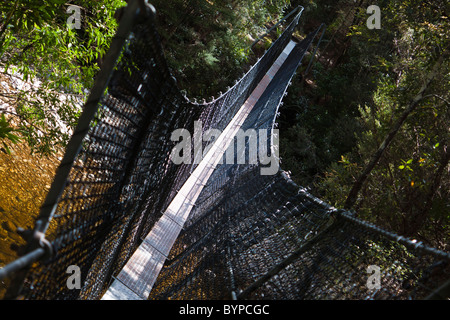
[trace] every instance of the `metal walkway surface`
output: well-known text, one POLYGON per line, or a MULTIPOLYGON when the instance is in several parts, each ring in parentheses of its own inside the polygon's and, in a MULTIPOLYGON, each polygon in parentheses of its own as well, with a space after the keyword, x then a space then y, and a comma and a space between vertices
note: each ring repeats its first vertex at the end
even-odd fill
POLYGON ((101 300, 138 300, 147 299, 154 283, 169 253, 203 188, 240 128, 283 64, 295 46, 295 42, 291 40, 269 70, 221 134, 216 140, 199 164, 185 183, 162 216, 113 282, 101 300))

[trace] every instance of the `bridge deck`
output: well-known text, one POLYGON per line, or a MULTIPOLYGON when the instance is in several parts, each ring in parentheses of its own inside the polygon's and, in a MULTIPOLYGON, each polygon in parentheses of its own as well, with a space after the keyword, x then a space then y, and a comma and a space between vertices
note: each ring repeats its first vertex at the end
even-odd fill
POLYGON ((143 300, 147 299, 159 273, 188 216, 204 186, 243 123, 263 93, 294 47, 296 42, 291 41, 272 66, 215 142, 180 190, 164 213, 115 279, 101 300, 143 300))

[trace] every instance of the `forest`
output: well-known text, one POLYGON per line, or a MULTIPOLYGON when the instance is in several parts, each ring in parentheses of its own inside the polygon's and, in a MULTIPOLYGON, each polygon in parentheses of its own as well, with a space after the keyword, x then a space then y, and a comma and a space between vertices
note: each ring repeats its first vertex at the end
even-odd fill
MULTIPOLYGON (((450 4, 444 0, 340 0, 153 0, 161 41, 168 64, 180 88, 190 99, 207 100, 224 92, 266 51, 287 25, 289 18, 256 42, 259 37, 300 4, 304 10, 294 37, 300 40, 323 24, 327 25, 320 44, 316 41, 296 74, 280 109, 279 117, 281 169, 288 171, 295 182, 334 206, 354 211, 356 215, 389 230, 446 251, 450 250, 449 170, 450 88, 450 4), (381 8, 378 28, 369 28, 369 5, 381 8)), ((12 259, 15 254, 8 241, 21 242, 13 230, 19 226, 31 226, 52 180, 54 172, 82 109, 83 101, 87 96, 117 27, 117 9, 127 4, 123 0, 80 1, 52 0, 3 0, 0 4, 0 238, 0 266, 12 259), (68 26, 71 5, 78 8, 82 19, 80 29, 68 26)))

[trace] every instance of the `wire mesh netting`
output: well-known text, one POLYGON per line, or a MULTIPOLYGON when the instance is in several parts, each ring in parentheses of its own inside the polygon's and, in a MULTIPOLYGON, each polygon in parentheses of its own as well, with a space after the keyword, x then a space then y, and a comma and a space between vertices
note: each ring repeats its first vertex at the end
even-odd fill
MULTIPOLYGON (((347 212, 340 212, 297 186, 285 172, 266 176, 260 174, 261 164, 223 164, 217 167, 197 200, 196 205, 174 245, 167 261, 150 295, 150 299, 383 299, 423 299, 449 278, 448 254, 436 251, 425 251, 412 241, 400 243, 398 237, 355 218, 347 212), (377 272, 380 277, 373 276, 377 272)), ((265 145, 273 145, 275 118, 284 93, 305 50, 301 45, 297 45, 285 62, 242 126, 244 130, 255 128, 272 131, 263 144, 257 144, 257 149, 265 145)), ((247 145, 252 140, 249 134, 247 145)), ((242 152, 248 152, 248 147, 242 152)))
MULTIPOLYGON (((181 94, 166 64, 154 22, 154 13, 148 8, 138 15, 128 14, 135 22, 127 35, 117 64, 100 101, 74 161, 70 163, 70 171, 45 235, 52 245, 55 254, 35 264, 13 283, 23 285, 19 295, 26 299, 99 299, 162 214, 195 167, 197 163, 176 165, 169 159, 175 143, 170 134, 179 127, 193 133, 194 121, 202 120, 203 132, 212 128, 223 130, 249 96, 290 41, 300 17, 300 12, 286 28, 284 32, 256 64, 227 92, 211 102, 202 104, 192 102, 181 94), (72 265, 80 267, 82 289, 70 289, 67 285, 67 268, 72 265)), ((150 295, 150 299, 342 299, 385 298, 416 299, 423 298, 449 278, 448 254, 405 241, 399 243, 393 236, 333 208, 297 187, 282 170, 274 175, 261 175, 261 168, 267 164, 223 164, 217 167, 205 186, 170 253, 150 295), (369 281, 369 268, 380 271, 380 286, 369 281)), ((283 97, 295 72, 317 32, 296 45, 246 119, 241 129, 264 129, 268 134, 258 138, 258 150, 276 154, 277 133, 275 119, 283 97)), ((36 224, 46 223, 41 215, 36 224)), ((247 146, 253 140, 249 136, 247 146)))
POLYGON ((333 216, 332 209, 296 187, 284 173, 275 177, 263 178, 256 169, 243 172, 237 184, 228 183, 222 193, 216 192, 222 200, 217 200, 215 205, 201 215, 189 222, 178 239, 152 291, 150 299, 231 299, 234 293, 238 299, 422 299, 447 280, 449 275, 448 258, 428 253, 406 246, 378 232, 343 217, 333 216), (372 282, 372 273, 379 270, 379 284, 372 282))

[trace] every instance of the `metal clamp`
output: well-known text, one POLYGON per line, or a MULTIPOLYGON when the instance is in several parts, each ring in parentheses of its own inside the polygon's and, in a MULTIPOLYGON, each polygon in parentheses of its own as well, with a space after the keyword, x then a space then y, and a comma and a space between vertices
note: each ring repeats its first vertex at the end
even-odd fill
POLYGON ((18 252, 21 256, 21 257, 0 269, 0 280, 7 278, 18 272, 23 271, 19 277, 21 280, 16 282, 16 285, 13 290, 15 293, 10 296, 16 297, 25 276, 24 269, 30 267, 34 262, 39 261, 46 263, 53 258, 55 251, 53 245, 45 238, 45 234, 37 229, 37 228, 33 230, 29 229, 17 228, 17 233, 26 241, 26 245, 18 248, 18 252))
POLYGON ((36 248, 42 248, 44 251, 44 255, 40 258, 44 263, 50 260, 54 255, 55 251, 53 246, 50 241, 45 238, 45 234, 42 232, 37 230, 25 229, 19 227, 16 232, 27 242, 27 246, 33 250, 36 248))

